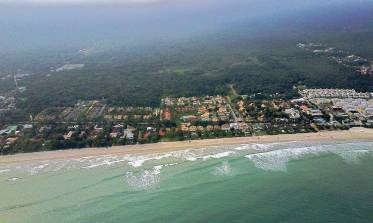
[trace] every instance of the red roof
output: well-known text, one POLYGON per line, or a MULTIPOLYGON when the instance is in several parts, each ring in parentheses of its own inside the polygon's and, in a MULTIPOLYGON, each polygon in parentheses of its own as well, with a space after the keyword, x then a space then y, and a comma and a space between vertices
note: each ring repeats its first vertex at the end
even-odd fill
POLYGON ((167 109, 168 110, 164 110, 163 115, 163 119, 166 120, 171 120, 171 112, 167 109))
POLYGON ((305 111, 310 109, 305 105, 301 105, 300 108, 305 111))
POLYGON ((162 138, 163 137, 166 135, 166 130, 165 129, 161 129, 160 131, 159 129, 159 134, 162 138))

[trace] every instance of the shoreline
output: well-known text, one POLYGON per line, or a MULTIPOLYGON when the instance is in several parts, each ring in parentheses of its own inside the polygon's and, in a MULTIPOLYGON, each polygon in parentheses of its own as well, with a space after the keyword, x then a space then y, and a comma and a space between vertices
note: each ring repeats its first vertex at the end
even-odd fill
POLYGON ((31 153, 25 153, 12 155, 0 156, 0 165, 38 161, 59 160, 85 157, 90 156, 121 155, 143 155, 156 154, 193 149, 220 146, 250 144, 261 144, 281 142, 302 141, 337 141, 360 140, 373 140, 373 129, 361 128, 354 128, 344 131, 325 131, 314 133, 302 133, 294 134, 272 135, 241 137, 210 139, 186 141, 168 142, 163 142, 150 144, 134 145, 116 146, 107 148, 93 148, 73 149, 53 151, 46 151, 31 153))

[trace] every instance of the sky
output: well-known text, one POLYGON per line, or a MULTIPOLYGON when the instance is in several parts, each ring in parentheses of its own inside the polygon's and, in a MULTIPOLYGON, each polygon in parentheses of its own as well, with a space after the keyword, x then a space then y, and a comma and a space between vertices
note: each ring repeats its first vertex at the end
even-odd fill
MULTIPOLYGON (((19 5, 72 5, 99 5, 106 4, 104 5, 111 4, 138 4, 151 3, 167 1, 168 0, 0 0, 0 4, 19 5)), ((179 0, 172 0, 175 1, 181 1, 179 0)))
MULTIPOLYGON (((25 49, 29 48, 38 49, 42 47, 49 49, 54 46, 59 48, 74 47, 85 47, 96 44, 107 43, 131 44, 135 42, 161 40, 174 40, 191 38, 227 30, 228 34, 235 26, 242 30, 257 29, 264 25, 271 25, 282 21, 282 25, 286 26, 296 22, 300 25, 308 23, 320 25, 333 19, 324 19, 325 13, 319 16, 319 7, 323 7, 329 10, 325 15, 344 19, 345 13, 336 14, 346 2, 373 2, 373 0, 0 0, 0 54, 6 50, 25 49), (287 15, 292 19, 280 19, 287 15), (337 10, 335 6, 341 6, 337 10), (100 7, 105 5, 109 7, 100 7), (300 19, 302 15, 304 19, 300 19)), ((360 4, 366 8, 368 4, 360 4)), ((352 15, 360 15, 361 13, 354 13, 352 15)))
MULTIPOLYGON (((0 4, 13 5, 29 5, 27 6, 34 5, 38 6, 63 5, 113 5, 140 4, 159 3, 164 2, 168 3, 183 2, 195 2, 199 3, 208 1, 213 2, 222 2, 219 0, 0 0, 0 4)), ((282 0, 282 1, 276 1, 280 3, 284 2, 284 6, 289 3, 293 3, 294 5, 298 5, 301 1, 303 6, 304 5, 322 2, 324 4, 328 4, 332 2, 342 2, 340 3, 346 2, 351 0, 329 0, 325 1, 315 0, 304 0, 300 1, 296 0, 282 0)), ((262 2, 264 3, 269 2, 277 2, 275 1, 267 0, 246 0, 245 2, 251 3, 251 2, 255 3, 262 2)), ((229 2, 241 2, 238 0, 232 0, 229 2)), ((354 0, 358 2, 362 0, 354 0)))

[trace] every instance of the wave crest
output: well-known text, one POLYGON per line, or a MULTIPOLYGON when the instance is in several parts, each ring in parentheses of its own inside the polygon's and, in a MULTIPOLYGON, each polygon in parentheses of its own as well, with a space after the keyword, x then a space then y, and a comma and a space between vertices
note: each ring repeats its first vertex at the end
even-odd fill
POLYGON ((229 163, 227 162, 229 161, 223 161, 221 165, 215 168, 214 175, 217 175, 228 176, 232 175, 232 169, 229 163))
POLYGON ((129 187, 135 190, 148 190, 153 188, 160 183, 160 168, 155 167, 153 170, 145 170, 137 174, 136 174, 132 172, 126 172, 125 177, 129 187))

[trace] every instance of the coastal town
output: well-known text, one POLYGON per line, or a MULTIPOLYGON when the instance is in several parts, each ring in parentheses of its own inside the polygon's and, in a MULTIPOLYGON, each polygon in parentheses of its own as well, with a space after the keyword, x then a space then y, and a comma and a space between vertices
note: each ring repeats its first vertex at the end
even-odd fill
MULTIPOLYGON (((139 144, 159 142, 233 137, 271 135, 316 132, 324 130, 344 130, 354 127, 360 127, 373 128, 373 93, 356 92, 352 89, 298 89, 299 97, 289 100, 277 97, 263 99, 254 95, 186 97, 166 97, 161 100, 159 107, 127 107, 111 106, 100 100, 80 101, 71 107, 49 107, 34 116, 31 115, 28 122, 0 126, 0 143, 1 153, 5 154, 10 153, 14 147, 22 147, 24 152, 32 151, 90 147, 107 147, 117 145, 139 144)), ((14 103, 11 99, 1 97, 0 101, 1 109, 13 109, 14 103)))

